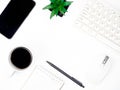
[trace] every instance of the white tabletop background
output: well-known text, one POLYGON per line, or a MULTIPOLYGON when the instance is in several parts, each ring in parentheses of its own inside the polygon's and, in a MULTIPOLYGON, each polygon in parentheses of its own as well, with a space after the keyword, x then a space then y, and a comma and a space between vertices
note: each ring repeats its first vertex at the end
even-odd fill
MULTIPOLYGON (((8 39, 6 38, 2 35, 0 35, 0 89, 3 90, 20 90, 20 89, 23 85, 23 84, 30 74, 36 65, 40 65, 44 66, 45 65, 47 60, 52 62, 56 65, 58 66, 65 71, 79 80, 86 86, 85 90, 120 90, 120 85, 119 87, 120 79, 120 58, 119 53, 112 49, 90 36, 78 29, 74 26, 75 19, 76 19, 82 7, 87 0, 71 0, 75 2, 72 3, 64 17, 54 17, 50 20, 49 18, 50 14, 50 10, 42 10, 42 9, 45 5, 49 4, 49 0, 35 0, 36 4, 36 5, 32 11, 18 30, 12 39, 8 39), (33 57, 33 61, 31 66, 25 70, 21 71, 17 71, 10 66, 9 60, 10 52, 15 48, 20 46, 23 46, 28 48, 32 53, 33 57), (102 83, 96 84, 93 83, 87 79, 92 68, 96 68, 93 66, 96 66, 94 62, 98 57, 103 55, 103 56, 108 55, 111 57, 112 67, 109 73, 102 83), (14 71, 16 71, 16 73, 12 76, 11 76, 14 71)), ((48 65, 46 68, 62 79, 65 83, 62 89, 63 90, 80 90, 84 89, 80 87, 76 84, 48 65)), ((120 11, 119 0, 108 0, 111 5, 116 8, 120 11)), ((8 2, 8 0, 1 0, 0 3, 1 12, 3 11, 2 10, 8 2)), ((41 87, 40 90, 42 90, 41 87)))

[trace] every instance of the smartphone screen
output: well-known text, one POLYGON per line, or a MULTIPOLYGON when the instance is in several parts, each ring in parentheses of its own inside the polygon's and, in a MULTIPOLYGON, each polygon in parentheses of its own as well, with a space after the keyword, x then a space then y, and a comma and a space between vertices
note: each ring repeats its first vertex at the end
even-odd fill
POLYGON ((10 39, 11 37, 12 39, 12 37, 18 29, 28 15, 35 5, 35 2, 31 0, 11 0, 3 11, 0 16, 0 33, 4 35, 6 37, 10 39))

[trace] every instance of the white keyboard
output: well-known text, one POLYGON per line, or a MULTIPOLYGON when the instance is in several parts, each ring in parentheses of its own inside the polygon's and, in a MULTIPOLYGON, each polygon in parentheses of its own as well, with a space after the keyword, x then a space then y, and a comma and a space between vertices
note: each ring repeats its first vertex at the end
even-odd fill
MULTIPOLYGON (((116 10, 105 4, 97 0, 89 0, 89 1, 82 10, 79 15, 79 16, 76 21, 76 25, 80 27, 78 28, 84 30, 87 32, 97 37, 101 40, 110 45, 114 45, 115 47, 119 47, 120 49, 120 13, 116 10)), ((115 48, 112 46, 111 46, 111 47, 115 48)))

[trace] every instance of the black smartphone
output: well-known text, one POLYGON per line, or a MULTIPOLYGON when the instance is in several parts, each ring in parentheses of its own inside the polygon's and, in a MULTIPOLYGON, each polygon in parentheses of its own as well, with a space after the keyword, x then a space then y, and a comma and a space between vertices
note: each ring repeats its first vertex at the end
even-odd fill
POLYGON ((0 16, 0 33, 2 34, 9 39, 12 38, 12 37, 18 29, 28 15, 31 11, 35 5, 35 2, 31 0, 11 0, 3 11, 1 15, 0 16))

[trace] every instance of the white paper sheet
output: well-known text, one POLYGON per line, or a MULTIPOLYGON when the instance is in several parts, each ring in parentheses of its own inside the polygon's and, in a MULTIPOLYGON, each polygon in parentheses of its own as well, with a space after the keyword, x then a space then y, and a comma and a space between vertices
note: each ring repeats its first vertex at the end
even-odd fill
POLYGON ((61 90, 62 86, 64 85, 63 81, 52 73, 46 69, 40 66, 37 66, 32 73, 28 79, 25 83, 21 90, 61 90))

